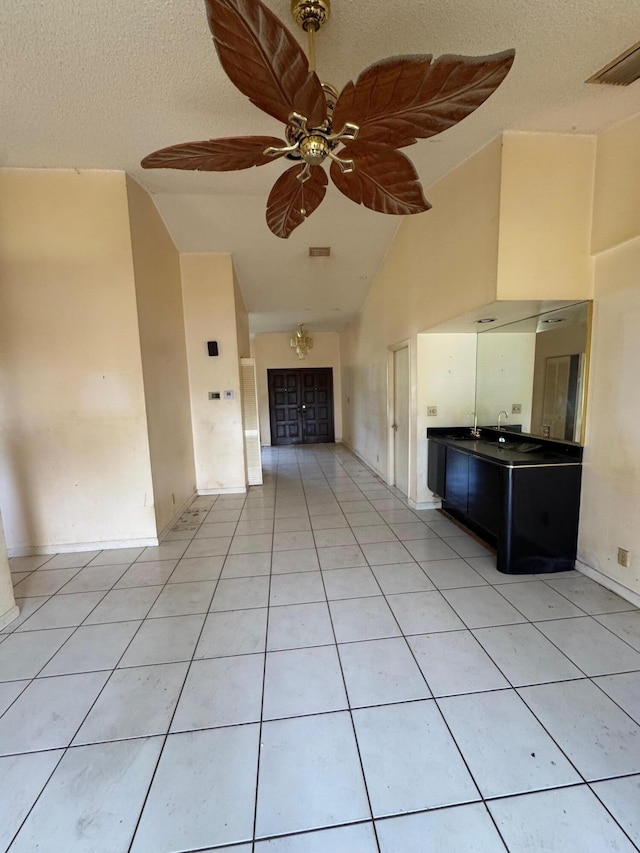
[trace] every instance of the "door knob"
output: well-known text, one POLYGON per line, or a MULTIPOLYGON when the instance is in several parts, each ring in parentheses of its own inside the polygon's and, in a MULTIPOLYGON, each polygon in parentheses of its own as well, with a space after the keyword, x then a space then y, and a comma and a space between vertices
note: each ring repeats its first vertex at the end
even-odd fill
POLYGON ((395 423, 391 425, 391 426, 394 431, 397 431, 398 429, 397 423, 396 425, 395 423))

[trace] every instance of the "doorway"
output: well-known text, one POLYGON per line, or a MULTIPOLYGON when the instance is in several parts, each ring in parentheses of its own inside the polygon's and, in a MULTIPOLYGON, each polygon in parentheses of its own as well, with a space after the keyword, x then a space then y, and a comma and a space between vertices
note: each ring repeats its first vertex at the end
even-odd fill
POLYGON ((301 369, 268 369, 268 382, 271 437, 271 444, 275 446, 282 445, 325 443, 333 443, 335 439, 334 423, 333 376, 332 368, 303 368, 301 369))
POLYGON ((407 342, 393 348, 390 354, 391 360, 389 375, 390 385, 389 415, 391 419, 390 442, 390 483, 397 487, 401 493, 408 496, 409 486, 409 468, 410 380, 410 368, 409 347, 407 342))
POLYGON ((542 435, 547 438, 575 441, 580 441, 581 426, 580 413, 582 409, 582 377, 584 373, 584 354, 573 354, 564 356, 549 357, 546 359, 542 425, 542 435))

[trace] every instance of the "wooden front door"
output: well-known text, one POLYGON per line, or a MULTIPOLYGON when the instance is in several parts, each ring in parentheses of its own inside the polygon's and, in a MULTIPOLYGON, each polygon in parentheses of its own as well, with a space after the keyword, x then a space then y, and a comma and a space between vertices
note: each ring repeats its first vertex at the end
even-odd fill
POLYGON ((333 385, 332 368, 289 369, 268 369, 269 401, 272 445, 284 445, 334 442, 333 385))

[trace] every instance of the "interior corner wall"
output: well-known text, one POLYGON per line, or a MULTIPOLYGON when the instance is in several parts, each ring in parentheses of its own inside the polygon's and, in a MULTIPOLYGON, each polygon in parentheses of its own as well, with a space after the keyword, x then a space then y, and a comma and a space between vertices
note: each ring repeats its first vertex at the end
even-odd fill
POLYGON ((229 492, 244 492, 246 488, 246 472, 240 386, 240 371, 232 257, 228 254, 201 253, 180 255, 190 392, 197 490, 201 494, 215 494, 229 492), (208 356, 207 341, 218 341, 218 356, 208 356), (209 399, 209 392, 220 393, 220 399, 209 399))
POLYGON ((246 358, 251 357, 251 352, 249 328, 249 318, 237 277, 234 268, 233 272, 234 290, 234 300, 236 321, 237 341, 238 352, 239 358, 246 358))
MULTIPOLYGON (((428 427, 444 427, 466 424, 472 427, 473 419, 470 413, 475 409, 476 349, 477 334, 439 334, 419 334, 417 338, 417 372, 420 378, 417 387, 417 433, 420 438, 424 437, 428 427), (427 408, 437 406, 437 416, 427 416, 427 408)), ((418 441, 416 500, 417 505, 433 503, 436 499, 427 486, 428 465, 427 441, 418 441)))
MULTIPOLYGON (((428 212, 403 219, 379 275, 371 287, 359 316, 341 335, 341 349, 344 373, 343 411, 345 441, 371 467, 386 479, 388 468, 387 380, 388 347, 404 340, 415 342, 418 333, 496 300, 501 170, 501 140, 497 139, 425 192, 434 207, 428 212)), ((426 437, 417 424, 426 413, 418 410, 414 397, 411 412, 410 458, 421 461, 426 453, 426 437)), ((416 360, 416 346, 412 345, 410 372, 420 388, 422 378, 416 360)), ((415 469, 410 472, 409 498, 418 499, 418 477, 415 469)))
POLYGON ((497 298, 501 300, 590 299, 593 294, 593 270, 589 254, 594 193, 596 144, 595 136, 508 132, 503 135, 503 144, 497 298))
POLYGON ((157 541, 149 454, 125 177, 123 173, 90 171, 0 170, 0 502, 9 554, 42 553, 129 544, 152 544, 157 541))
POLYGON ((180 264, 179 254, 150 196, 137 182, 127 177, 127 191, 146 410, 157 529, 160 533, 184 507, 195 492, 195 473, 180 264))
POLYGON ((313 346, 303 361, 290 346, 291 333, 256 334, 252 343, 252 354, 256 361, 256 370, 261 441, 263 446, 271 445, 271 434, 267 369, 292 369, 324 367, 333 369, 334 421, 335 441, 342 441, 343 436, 342 423, 342 408, 343 398, 339 332, 314 332, 310 333, 313 340, 313 346))
POLYGON ((592 253, 596 254, 635 238, 640 227, 640 114, 598 136, 592 240, 592 253))
POLYGON ((640 419, 640 393, 637 375, 640 356, 640 237, 598 256, 596 263, 596 290, 593 315, 592 338, 579 538, 579 560, 640 596, 640 529, 638 525, 638 508, 640 504, 640 456, 638 452, 637 424, 640 419), (631 555, 631 568, 625 568, 617 564, 617 547, 627 549, 631 555))
POLYGON ((638 508, 640 504, 640 464, 636 426, 640 418, 640 388, 637 378, 637 366, 640 361, 640 166, 640 116, 612 128, 598 137, 596 177, 596 206, 594 212, 592 242, 595 259, 595 276, 591 350, 578 555, 584 564, 619 586, 618 591, 628 590, 636 596, 640 596, 640 529, 638 525, 638 508), (617 547, 630 551, 631 563, 628 569, 617 563, 617 547))

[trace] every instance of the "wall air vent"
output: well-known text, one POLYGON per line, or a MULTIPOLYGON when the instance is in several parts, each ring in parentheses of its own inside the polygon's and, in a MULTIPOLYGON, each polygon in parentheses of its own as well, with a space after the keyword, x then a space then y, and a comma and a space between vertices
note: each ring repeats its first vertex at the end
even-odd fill
POLYGON ((640 78, 640 42, 638 42, 623 53, 591 77, 586 80, 587 83, 607 84, 612 85, 627 86, 640 78))
POLYGON ((329 257, 331 253, 331 247, 309 247, 309 257, 329 257))

